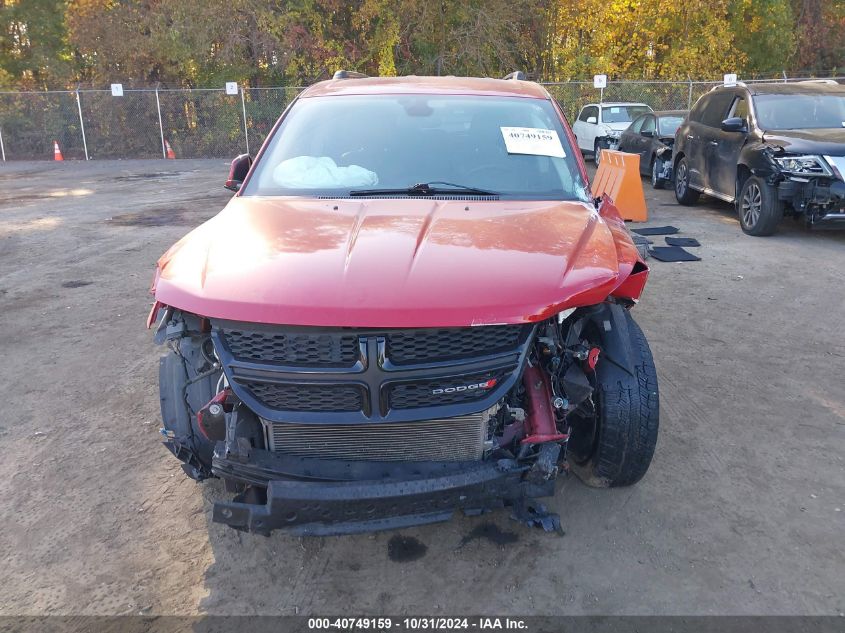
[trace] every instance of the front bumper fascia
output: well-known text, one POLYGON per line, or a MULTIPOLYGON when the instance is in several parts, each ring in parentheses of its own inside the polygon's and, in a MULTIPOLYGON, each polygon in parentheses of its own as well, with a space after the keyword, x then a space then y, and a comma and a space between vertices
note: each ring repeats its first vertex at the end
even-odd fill
POLYGON ((598 146, 602 149, 617 150, 619 145, 620 140, 620 136, 611 136, 606 135, 602 136, 598 136, 596 139, 598 146))
POLYGON ((472 462, 421 462, 417 463, 355 462, 288 457, 256 449, 246 462, 230 458, 219 453, 214 456, 213 472, 224 479, 266 489, 266 500, 246 502, 245 495, 230 502, 215 502, 212 519, 240 530, 266 534, 279 528, 299 535, 324 536, 385 530, 449 520, 457 509, 471 516, 506 506, 515 506, 515 518, 544 526, 543 519, 551 516, 533 498, 554 494, 554 478, 539 482, 525 476, 529 468, 512 460, 472 462))

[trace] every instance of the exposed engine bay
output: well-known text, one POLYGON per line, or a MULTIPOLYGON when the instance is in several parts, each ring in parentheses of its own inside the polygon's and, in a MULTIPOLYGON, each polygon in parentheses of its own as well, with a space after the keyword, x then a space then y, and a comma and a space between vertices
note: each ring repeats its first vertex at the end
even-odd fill
POLYGON ((165 442, 191 478, 222 477, 235 500, 215 503, 214 519, 240 529, 266 533, 275 528, 288 528, 303 534, 331 534, 381 529, 448 519, 457 508, 471 515, 510 505, 514 519, 550 530, 560 530, 560 518, 535 500, 554 493, 554 479, 573 464, 599 485, 626 485, 591 471, 602 415, 598 403, 604 373, 623 372, 637 381, 637 352, 630 348, 632 321, 625 305, 609 302, 586 308, 570 309, 537 324, 406 330, 295 328, 215 321, 166 307, 158 310, 156 341, 171 348, 160 363, 165 442))

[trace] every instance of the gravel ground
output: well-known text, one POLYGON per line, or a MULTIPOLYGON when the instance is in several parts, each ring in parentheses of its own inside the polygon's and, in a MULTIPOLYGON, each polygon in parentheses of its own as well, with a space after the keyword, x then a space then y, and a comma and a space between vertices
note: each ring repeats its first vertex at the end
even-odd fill
POLYGON ((160 444, 156 349, 143 325, 151 303, 147 291, 157 256, 189 229, 220 210, 229 195, 221 186, 228 169, 223 161, 3 163, 0 202, 0 382, 4 387, 0 421, 0 596, 0 614, 404 614, 506 613, 511 614, 841 614, 845 609, 845 352, 840 321, 845 313, 845 233, 809 233, 789 222, 775 238, 744 237, 730 206, 705 200, 695 208, 678 207, 671 192, 647 190, 652 224, 673 224, 701 242, 701 262, 668 264, 652 261, 652 277, 635 315, 649 338, 658 367, 662 401, 661 434, 651 470, 641 483, 629 489, 593 490, 574 479, 563 480, 550 505, 561 514, 566 536, 553 536, 512 523, 505 512, 400 532, 324 539, 245 535, 209 522, 211 501, 224 494, 219 483, 194 484, 160 444))

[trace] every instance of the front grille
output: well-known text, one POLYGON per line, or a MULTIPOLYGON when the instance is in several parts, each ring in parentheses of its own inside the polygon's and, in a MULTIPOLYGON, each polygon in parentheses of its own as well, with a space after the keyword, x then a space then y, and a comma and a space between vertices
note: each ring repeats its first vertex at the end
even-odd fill
POLYGON ((394 331, 386 333, 387 354, 391 361, 398 364, 404 364, 414 362, 437 361, 455 358, 463 358, 495 353, 517 347, 523 326, 517 325, 493 326, 394 331))
POLYGON ((488 387, 482 387, 478 385, 494 380, 498 382, 501 378, 501 374, 487 372, 483 374, 466 375, 396 384, 389 388, 389 402, 391 407, 397 409, 409 409, 476 401, 484 397, 495 384, 488 387))
POLYGON ((360 411, 363 406, 362 394, 359 387, 351 385, 321 385, 285 384, 254 382, 244 382, 243 387, 249 390, 261 403, 270 408, 283 410, 309 412, 323 411, 344 412, 360 411))
POLYGON ((356 362, 359 352, 358 339, 355 334, 339 335, 301 331, 280 332, 266 331, 249 331, 232 329, 225 331, 225 342, 235 358, 277 363, 296 366, 350 366, 356 362))
POLYGON ((306 424, 334 424, 403 423, 408 421, 463 416, 491 406, 505 396, 517 381, 534 329, 530 324, 501 325, 472 327, 396 329, 364 329, 266 325, 214 320, 212 324, 212 337, 217 355, 236 395, 261 418, 272 421, 306 424), (478 386, 495 378, 495 385, 478 386))
POLYGON ((402 423, 359 424, 353 425, 312 425, 285 423, 265 423, 268 445, 270 450, 289 455, 326 459, 373 461, 467 461, 481 459, 487 430, 488 411, 476 414, 451 418, 402 423))

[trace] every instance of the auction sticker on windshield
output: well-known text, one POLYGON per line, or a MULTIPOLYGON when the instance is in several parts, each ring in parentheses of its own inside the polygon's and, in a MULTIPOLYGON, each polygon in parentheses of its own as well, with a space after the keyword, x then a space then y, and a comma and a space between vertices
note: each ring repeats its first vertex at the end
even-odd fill
POLYGON ((537 155, 564 158, 565 154, 557 132, 553 130, 538 128, 516 127, 500 127, 508 154, 520 154, 537 155))

